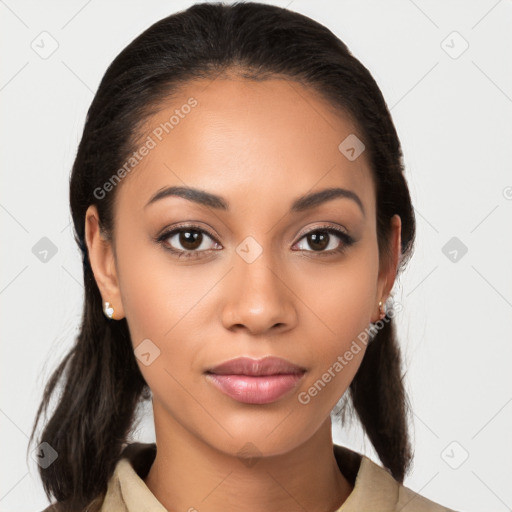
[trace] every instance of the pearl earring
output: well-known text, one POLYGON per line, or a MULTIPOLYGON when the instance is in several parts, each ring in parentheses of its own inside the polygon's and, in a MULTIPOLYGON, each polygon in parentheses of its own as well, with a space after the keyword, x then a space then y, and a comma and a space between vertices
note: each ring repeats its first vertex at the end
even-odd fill
POLYGON ((384 306, 382 302, 383 301, 379 301, 379 304, 380 318, 378 319, 382 320, 386 315, 385 307, 384 306))
POLYGON ((107 300, 104 302, 103 311, 104 313, 107 318, 112 319, 113 319, 114 311, 114 309, 107 300))

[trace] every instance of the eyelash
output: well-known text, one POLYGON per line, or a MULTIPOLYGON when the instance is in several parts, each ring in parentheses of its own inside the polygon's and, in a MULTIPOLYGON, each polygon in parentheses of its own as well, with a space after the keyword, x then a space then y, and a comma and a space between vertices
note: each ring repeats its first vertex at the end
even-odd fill
MULTIPOLYGON (((218 250, 219 249, 212 249, 197 251, 177 250, 165 244, 165 241, 172 236, 179 233, 193 230, 205 234, 218 244, 214 236, 203 228, 193 224, 180 226, 171 230, 166 231, 155 238, 155 242, 159 243, 163 248, 179 258, 185 257, 185 259, 194 258, 198 258, 200 253, 218 250)), ((355 241, 352 237, 340 229, 332 226, 326 226, 317 228, 303 234, 298 242, 310 234, 320 232, 325 232, 337 236, 342 242, 338 248, 328 251, 308 251, 298 250, 301 252, 312 252, 321 257, 330 256, 336 254, 341 254, 345 252, 347 248, 351 246, 355 241)))

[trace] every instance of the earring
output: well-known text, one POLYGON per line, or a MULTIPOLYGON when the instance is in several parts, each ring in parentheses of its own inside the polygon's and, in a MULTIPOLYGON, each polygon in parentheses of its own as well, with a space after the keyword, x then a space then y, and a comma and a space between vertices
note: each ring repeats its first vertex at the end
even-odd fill
POLYGON ((107 318, 112 319, 113 319, 114 311, 114 309, 107 300, 104 302, 103 311, 104 313, 107 318))
POLYGON ((379 321, 383 319, 386 315, 385 307, 382 301, 379 301, 379 319, 378 321, 374 323, 372 322, 371 324, 374 328, 370 329, 369 336, 369 341, 371 344, 375 338, 377 334, 378 329, 375 328, 375 324, 379 321))
POLYGON ((380 315, 379 319, 382 320, 386 315, 386 311, 384 306, 382 302, 383 301, 379 301, 379 309, 380 315))

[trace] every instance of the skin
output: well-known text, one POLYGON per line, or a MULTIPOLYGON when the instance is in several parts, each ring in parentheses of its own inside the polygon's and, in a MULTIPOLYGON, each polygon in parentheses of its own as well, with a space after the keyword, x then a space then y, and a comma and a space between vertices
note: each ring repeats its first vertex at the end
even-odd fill
MULTIPOLYGON (((192 82, 148 121, 146 136, 192 96, 199 102, 119 185, 115 214, 115 237, 110 243, 100 236, 96 206, 91 206, 86 213, 86 238, 91 264, 102 298, 114 306, 116 320, 126 316, 134 348, 148 338, 161 352, 148 367, 137 360, 144 378, 152 390, 157 453, 145 483, 167 510, 227 511, 332 511, 339 508, 353 490, 333 456, 330 412, 347 389, 364 356, 364 347, 306 406, 298 401, 298 394, 309 389, 365 329, 379 318, 378 302, 388 297, 395 279, 400 249, 400 217, 392 217, 391 256, 388 261, 378 260, 375 190, 365 152, 351 162, 337 148, 350 133, 360 134, 349 118, 336 111, 313 90, 281 78, 257 82, 234 78, 192 82), (272 404, 243 404, 221 393, 205 379, 205 369, 242 355, 257 358, 276 354, 308 370, 296 389, 272 404), (178 259, 153 240, 165 228, 192 221, 216 236, 203 235, 198 258, 178 259), (230 206, 230 211, 215 210, 178 197, 168 197, 143 208, 156 191, 170 185, 194 187, 223 196, 230 206), (345 229, 356 241, 342 253, 322 256, 303 234, 327 225, 345 229), (330 187, 342 187, 354 191, 364 204, 365 216, 351 199, 337 198, 300 213, 289 213, 291 202, 302 194, 330 187), (237 254, 237 246, 250 235, 263 251, 251 264, 237 254), (248 441, 258 458, 250 465, 237 454, 248 441)), ((167 244, 184 251, 178 235, 167 238, 167 244)), ((332 234, 326 252, 345 243, 332 234)))

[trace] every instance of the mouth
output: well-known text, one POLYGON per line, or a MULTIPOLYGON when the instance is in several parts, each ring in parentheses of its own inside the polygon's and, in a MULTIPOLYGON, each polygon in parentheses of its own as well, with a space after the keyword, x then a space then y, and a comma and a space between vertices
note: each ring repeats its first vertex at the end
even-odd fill
POLYGON ((261 359, 255 359, 247 357, 240 357, 230 360, 208 369, 205 373, 220 375, 235 375, 258 376, 264 376, 301 373, 307 371, 303 367, 296 365, 285 359, 273 356, 269 356, 261 359))
POLYGON ((274 402, 287 395, 295 388, 305 375, 306 369, 281 358, 275 357, 268 357, 258 360, 244 357, 231 360, 209 369, 205 372, 207 381, 215 386, 217 390, 239 402, 253 404, 265 404, 274 402))

